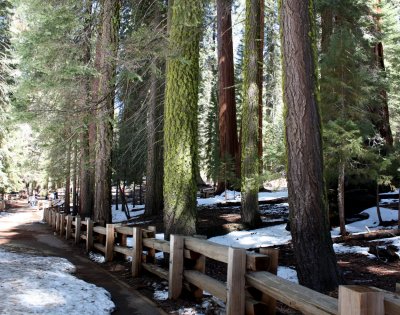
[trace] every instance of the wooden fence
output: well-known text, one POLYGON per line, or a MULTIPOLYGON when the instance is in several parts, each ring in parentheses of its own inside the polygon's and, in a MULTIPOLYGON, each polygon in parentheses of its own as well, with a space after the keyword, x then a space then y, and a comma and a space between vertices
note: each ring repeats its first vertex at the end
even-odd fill
POLYGON ((278 251, 271 249, 260 249, 260 253, 249 252, 243 249, 229 247, 210 242, 198 237, 186 237, 172 234, 170 241, 155 239, 155 228, 151 226, 147 229, 110 224, 105 227, 95 225, 91 219, 82 220, 79 216, 75 217, 58 212, 55 208, 45 208, 44 219, 58 233, 68 239, 73 238, 76 243, 85 241, 87 251, 95 249, 103 253, 106 261, 112 261, 115 255, 120 254, 132 257, 131 273, 134 278, 139 276, 144 269, 168 281, 169 299, 177 299, 184 288, 192 292, 195 297, 201 298, 205 290, 226 303, 226 314, 233 315, 275 314, 276 300, 306 314, 373 315, 400 315, 400 286, 397 294, 372 287, 348 285, 339 287, 339 299, 330 297, 276 276, 278 261, 278 251), (207 258, 227 264, 227 283, 219 281, 205 274, 207 258), (163 269, 155 264, 156 251, 169 254, 169 270, 163 269), (132 247, 127 246, 127 237, 132 237, 132 247))

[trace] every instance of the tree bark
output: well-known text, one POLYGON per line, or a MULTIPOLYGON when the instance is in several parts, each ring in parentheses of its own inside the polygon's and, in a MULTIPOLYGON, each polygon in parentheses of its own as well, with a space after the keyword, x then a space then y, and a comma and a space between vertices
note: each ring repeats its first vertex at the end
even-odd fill
MULTIPOLYGON (((373 121, 381 136, 385 141, 386 145, 390 148, 394 147, 393 146, 393 137, 390 125, 389 116, 388 97, 387 92, 383 87, 379 92, 379 96, 380 104, 378 104, 377 108, 374 108, 373 113, 375 116, 373 121)), ((383 73, 385 72, 384 54, 382 42, 377 42, 374 47, 374 52, 375 62, 376 68, 383 73)), ((376 0, 375 13, 376 13, 375 20, 376 31, 379 35, 381 32, 381 23, 380 19, 381 9, 381 0, 376 0)))
POLYGON ((112 122, 114 114, 114 95, 115 61, 117 54, 117 48, 118 42, 117 37, 119 25, 119 9, 120 5, 119 0, 102 0, 100 3, 101 10, 99 23, 99 32, 96 47, 96 58, 95 65, 98 72, 98 76, 94 85, 93 95, 96 102, 97 121, 96 146, 95 181, 94 220, 103 225, 111 222, 111 155, 113 135, 113 129, 112 122))
MULTIPOLYGON (((232 22, 231 18, 232 0, 217 0, 217 35, 218 57, 218 88, 219 122, 219 157, 221 162, 234 169, 234 172, 239 179, 240 176, 240 164, 239 147, 237 131, 236 110, 234 72, 233 41, 232 43, 232 22)), ((221 193, 226 187, 224 178, 218 178, 217 192, 221 193)))
MULTIPOLYGON (((90 93, 91 89, 89 76, 85 76, 82 81, 84 81, 83 88, 81 92, 82 96, 82 105, 81 105, 83 112, 82 125, 82 130, 80 136, 80 177, 79 210, 78 210, 81 217, 91 217, 93 212, 94 194, 94 173, 95 131, 95 123, 94 118, 95 114, 94 107, 91 103, 91 97, 90 93)), ((86 17, 84 32, 84 40, 82 44, 82 50, 84 53, 82 58, 83 64, 89 64, 91 60, 91 43, 90 43, 92 35, 92 20, 91 16, 92 12, 92 0, 86 0, 84 9, 86 17)))
POLYGON ((199 67, 199 42, 201 33, 202 9, 202 1, 194 0, 174 0, 172 18, 170 28, 170 46, 173 56, 169 56, 167 63, 167 81, 165 101, 164 166, 164 217, 165 231, 168 239, 170 234, 181 234, 190 235, 196 233, 196 174, 198 166, 197 132, 198 128, 197 117, 198 101, 199 67))
POLYGON ((262 133, 263 125, 263 104, 262 100, 263 92, 263 75, 264 39, 264 14, 265 4, 264 0, 259 0, 259 7, 260 11, 259 15, 258 34, 258 68, 257 81, 259 94, 258 101, 258 147, 259 169, 259 173, 262 174, 263 164, 263 131, 262 133))
POLYGON ((346 230, 345 221, 345 213, 344 196, 345 190, 344 192, 345 186, 345 164, 342 162, 340 162, 339 165, 338 187, 338 203, 339 215, 340 229, 340 233, 343 237, 347 234, 346 230))
POLYGON ((72 148, 71 144, 68 144, 67 150, 66 163, 66 182, 65 186, 64 205, 65 210, 69 215, 70 211, 70 200, 71 180, 71 154, 72 148))
POLYGON ((245 35, 244 58, 243 102, 242 115, 242 121, 241 128, 242 130, 241 147, 242 160, 241 165, 241 182, 242 204, 241 211, 243 223, 250 227, 254 227, 261 223, 261 221, 258 210, 259 172, 258 141, 259 124, 258 117, 259 100, 258 77, 259 46, 258 45, 259 35, 257 30, 260 19, 260 0, 246 0, 246 7, 245 35))
POLYGON ((341 281, 341 276, 339 272, 329 229, 328 212, 323 172, 323 164, 321 130, 321 124, 318 101, 318 76, 316 66, 316 38, 313 1, 283 0, 280 5, 280 12, 284 99, 285 108, 288 184, 290 212, 290 222, 293 246, 297 264, 297 271, 300 284, 322 292, 334 289, 341 281))
POLYGON ((72 189, 73 197, 72 196, 73 203, 73 207, 72 211, 73 215, 77 215, 78 203, 78 198, 77 194, 78 188, 78 179, 77 181, 78 173, 78 166, 79 168, 78 159, 78 145, 77 140, 75 140, 74 147, 73 169, 73 174, 72 178, 73 190, 72 189))
MULTIPOLYGON (((153 70, 151 74, 150 83, 150 96, 147 117, 147 155, 146 178, 145 214, 148 216, 154 215, 162 213, 163 207, 163 176, 164 172, 163 167, 163 104, 162 100, 164 95, 162 87, 165 79, 164 76, 160 77, 156 70, 153 70)), ((152 28, 161 33, 163 31, 164 25, 162 25, 160 8, 158 2, 155 6, 154 18, 152 22, 152 28)), ((156 63, 156 67, 165 68, 160 62, 156 63)))

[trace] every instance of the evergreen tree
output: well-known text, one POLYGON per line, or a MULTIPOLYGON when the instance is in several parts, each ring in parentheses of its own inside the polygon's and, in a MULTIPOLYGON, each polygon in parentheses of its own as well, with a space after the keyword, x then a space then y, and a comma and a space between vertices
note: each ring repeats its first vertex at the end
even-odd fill
POLYGON ((169 36, 171 55, 167 60, 167 73, 165 105, 164 168, 164 217, 165 231, 167 236, 174 233, 179 233, 188 235, 196 233, 196 176, 198 171, 197 124, 199 72, 199 52, 200 28, 202 20, 202 2, 195 0, 174 0, 172 17, 169 36))

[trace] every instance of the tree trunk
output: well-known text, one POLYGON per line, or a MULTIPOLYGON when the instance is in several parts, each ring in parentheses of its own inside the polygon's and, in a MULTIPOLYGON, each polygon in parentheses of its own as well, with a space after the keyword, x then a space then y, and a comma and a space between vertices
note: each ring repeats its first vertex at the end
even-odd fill
POLYGON ((119 0, 102 0, 100 3, 101 10, 99 23, 99 32, 96 47, 96 58, 95 65, 98 72, 98 76, 94 85, 93 95, 96 102, 97 117, 95 179, 94 220, 103 225, 111 222, 111 155, 113 135, 113 131, 112 122, 114 114, 114 95, 115 61, 117 53, 117 39, 119 24, 119 9, 120 5, 119 0))
POLYGON ((77 140, 75 140, 74 147, 73 169, 73 175, 72 179, 73 187, 72 193, 73 193, 72 199, 73 207, 72 211, 73 215, 76 215, 77 214, 78 204, 78 198, 77 193, 78 189, 77 185, 78 181, 77 178, 78 166, 79 168, 78 161, 78 145, 77 140))
MULTIPOLYGON (((149 216, 162 213, 164 200, 163 199, 163 120, 163 100, 164 92, 162 88, 164 79, 154 69, 151 74, 150 83, 150 96, 147 115, 147 154, 146 179, 145 215, 149 216)), ((155 30, 162 31, 161 26, 163 29, 165 25, 161 25, 161 13, 157 3, 155 6, 154 18, 152 23, 155 30)), ((159 63, 156 65, 162 68, 165 67, 159 63)))
POLYGON ((345 164, 342 162, 340 162, 339 165, 338 187, 338 201, 339 215, 340 229, 340 233, 343 237, 347 234, 346 230, 345 219, 345 213, 344 196, 345 176, 345 164))
MULTIPOLYGON (((232 0, 217 0, 217 34, 218 56, 218 88, 219 122, 219 156, 221 163, 225 163, 228 167, 233 169, 237 177, 240 178, 240 162, 236 115, 235 89, 234 74, 234 64, 232 34, 232 22, 231 18, 232 0)), ((224 191, 226 187, 224 178, 219 178, 218 181, 217 193, 224 191)))
POLYGON ((380 205, 379 190, 379 185, 377 180, 376 189, 376 205, 377 213, 379 224, 380 225, 384 224, 383 223, 383 221, 380 209, 380 205))
MULTIPOLYGON (((386 91, 383 87, 379 92, 379 97, 380 103, 376 109, 374 109, 373 113, 375 116, 373 120, 375 125, 379 131, 380 135, 384 139, 386 144, 389 148, 393 147, 393 136, 391 130, 389 118, 388 96, 386 91)), ((377 42, 374 47, 375 62, 376 68, 383 73, 385 72, 384 55, 383 46, 382 42, 377 42)), ((376 32, 379 34, 381 33, 381 26, 380 15, 382 14, 380 6, 381 6, 381 0, 376 0, 375 13, 377 14, 375 17, 376 32)))
POLYGON ((258 79, 258 62, 259 50, 258 45, 259 35, 257 31, 260 18, 260 0, 246 0, 246 7, 245 37, 244 56, 243 102, 241 131, 242 129, 241 147, 242 160, 241 167, 241 181, 242 203, 241 211, 243 224, 244 223, 250 227, 254 227, 261 223, 261 221, 258 210, 259 172, 258 141, 259 122, 258 119, 259 98, 258 79))
POLYGON ((168 239, 170 234, 181 234, 190 235, 196 233, 196 174, 198 166, 197 132, 198 128, 197 117, 198 101, 199 67, 199 42, 201 33, 202 9, 202 1, 194 0, 174 0, 174 4, 169 39, 173 56, 168 57, 167 66, 167 81, 165 101, 164 168, 164 217, 165 231, 168 239))
POLYGON ((398 198, 399 197, 398 212, 398 229, 400 229, 400 187, 398 188, 399 190, 399 194, 398 198))
POLYGON ((263 104, 262 100, 263 92, 263 74, 264 40, 264 16, 265 4, 264 0, 259 0, 260 4, 259 5, 260 14, 259 12, 258 37, 258 69, 257 80, 259 96, 258 99, 258 147, 259 169, 259 173, 262 174, 263 164, 263 131, 262 133, 263 125, 263 104))
POLYGON ((332 34, 333 30, 333 14, 331 6, 327 4, 322 8, 321 15, 321 50, 322 54, 326 54, 328 51, 330 43, 330 38, 332 34))
POLYGON ((293 246, 297 264, 297 271, 300 284, 322 292, 334 289, 342 280, 339 272, 329 229, 328 211, 323 172, 323 164, 321 130, 321 124, 318 103, 318 76, 316 66, 316 38, 313 1, 286 0, 281 2, 280 11, 283 73, 287 155, 288 165, 287 170, 290 212, 290 222, 293 246))
MULTIPOLYGON (((94 193, 94 186, 95 134, 95 123, 94 119, 95 113, 93 106, 90 102, 91 101, 90 88, 90 80, 87 76, 83 79, 85 83, 81 92, 82 96, 83 121, 82 123, 83 127, 80 136, 80 174, 79 213, 81 217, 91 217, 93 213, 94 193)), ((86 17, 84 30, 85 38, 82 44, 82 50, 84 53, 82 58, 83 64, 89 64, 91 60, 91 51, 92 23, 91 17, 92 7, 92 0, 85 1, 85 13, 86 17)))
POLYGON ((67 150, 66 165, 66 182, 65 187, 64 204, 64 208, 68 215, 70 212, 70 200, 71 180, 71 154, 72 148, 71 144, 68 144, 67 150))

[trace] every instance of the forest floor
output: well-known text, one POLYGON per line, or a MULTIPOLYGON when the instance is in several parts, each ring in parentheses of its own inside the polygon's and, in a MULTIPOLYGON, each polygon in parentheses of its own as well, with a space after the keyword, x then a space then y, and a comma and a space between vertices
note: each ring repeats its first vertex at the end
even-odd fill
MULTIPOLYGON (((337 254, 337 259, 345 280, 346 284, 373 286, 390 291, 395 291, 396 283, 400 283, 400 260, 391 261, 369 254, 367 249, 386 243, 386 240, 353 240, 333 246, 337 254)), ((133 279, 129 277, 129 273, 126 269, 119 272, 119 276, 153 300, 168 313, 177 314, 224 314, 223 302, 206 295, 202 300, 195 301, 188 294, 176 301, 167 300, 167 282, 158 279, 148 274, 139 279, 133 279)), ((234 231, 246 230, 240 222, 240 206, 203 205, 198 210, 198 233, 204 235, 208 238, 229 233, 236 235, 234 231)), ((279 267, 278 274, 289 280, 297 282, 296 270, 296 264, 291 243, 287 242, 281 245, 271 246, 279 249, 279 267)), ((282 226, 287 220, 287 204, 281 203, 274 205, 260 205, 260 211, 264 228, 271 228, 282 226)), ((206 267, 206 273, 219 280, 226 281, 226 265, 212 260, 207 260, 206 267)), ((141 217, 137 217, 137 222, 143 225, 156 225, 158 233, 163 231, 162 217, 155 216, 143 222, 141 217)), ((278 314, 298 314, 297 312, 283 305, 278 303, 278 314)), ((361 221, 360 225, 373 221, 373 211, 369 211, 371 217, 369 221, 361 221)), ((220 243, 224 236, 210 239, 220 243)), ((166 267, 165 260, 158 260, 159 265, 166 267)), ((337 291, 328 294, 337 298, 337 291)), ((257 234, 257 229, 250 234, 257 234)), ((400 249, 395 247, 395 251, 399 251, 400 249)), ((116 268, 110 264, 109 268, 116 268)), ((239 235, 236 241, 240 241, 239 235)), ((233 243, 234 246, 241 243, 233 243)), ((393 239, 399 240, 399 237, 393 239)))

